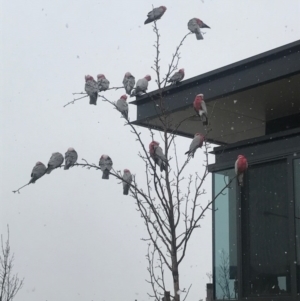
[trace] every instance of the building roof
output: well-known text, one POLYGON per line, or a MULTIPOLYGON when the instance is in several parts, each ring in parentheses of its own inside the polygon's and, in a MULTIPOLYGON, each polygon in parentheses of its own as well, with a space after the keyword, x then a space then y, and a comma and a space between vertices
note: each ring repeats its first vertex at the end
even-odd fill
MULTIPOLYGON (((204 94, 209 116, 209 131, 207 137, 209 141, 218 144, 229 144, 266 135, 270 130, 270 124, 276 124, 276 120, 287 120, 287 116, 300 114, 300 40, 206 73, 197 76, 184 81, 177 86, 166 87, 163 93, 165 106, 172 115, 172 124, 169 129, 171 131, 177 127, 176 134, 187 137, 193 137, 195 132, 205 132, 202 123, 195 114, 192 105, 195 96, 200 93, 204 94)), ((133 123, 142 126, 161 129, 161 123, 158 117, 161 112, 156 100, 159 92, 156 90, 136 99, 132 103, 137 105, 137 119, 133 123)), ((278 131, 285 130, 283 125, 278 131)))

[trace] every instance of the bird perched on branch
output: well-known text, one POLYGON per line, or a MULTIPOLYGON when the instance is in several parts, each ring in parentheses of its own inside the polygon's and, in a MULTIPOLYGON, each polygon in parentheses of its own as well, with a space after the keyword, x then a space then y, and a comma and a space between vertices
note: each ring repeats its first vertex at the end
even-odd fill
POLYGON ((129 189, 130 189, 130 185, 132 181, 132 176, 129 170, 128 169, 124 169, 123 178, 122 176, 123 180, 123 195, 128 195, 129 189))
POLYGON ((152 22, 161 18, 165 12, 167 8, 165 6, 161 6, 156 8, 155 8, 147 14, 147 18, 148 17, 144 23, 145 24, 151 23, 152 22))
POLYGON ((34 183, 46 173, 46 167, 42 162, 38 161, 34 167, 31 174, 31 179, 28 184, 34 183))
POLYGON ((126 101, 127 100, 127 96, 125 93, 124 96, 123 94, 117 102, 116 105, 117 110, 121 112, 121 113, 127 121, 128 117, 128 105, 126 101))
POLYGON ((126 72, 123 80, 123 85, 127 94, 130 95, 133 88, 134 88, 135 82, 135 78, 130 72, 126 72))
POLYGON ((109 173, 112 168, 113 163, 111 159, 108 155, 102 155, 100 158, 99 162, 99 166, 103 173, 102 178, 103 179, 109 179, 109 173))
POLYGON ((183 67, 182 69, 181 69, 177 72, 176 72, 169 78, 168 82, 170 82, 172 84, 178 84, 184 77, 185 75, 183 67))
POLYGON ((143 78, 138 80, 136 84, 136 86, 132 92, 131 97, 135 96, 139 96, 146 92, 148 88, 148 82, 151 81, 151 76, 149 75, 147 75, 143 78))
POLYGON ((237 176, 238 185, 241 186, 243 186, 243 180, 244 174, 248 167, 248 163, 246 158, 242 155, 239 155, 235 163, 235 172, 237 176))
POLYGON ((48 163, 48 167, 46 171, 47 174, 50 174, 52 170, 53 170, 61 166, 64 160, 64 158, 62 154, 58 152, 53 152, 51 156, 48 163))
POLYGON ((196 133, 190 145, 189 150, 184 154, 188 154, 188 156, 192 156, 193 159, 194 157, 194 155, 197 149, 198 148, 202 148, 204 140, 205 139, 203 135, 199 133, 196 133))
POLYGON ((203 123, 203 125, 208 125, 207 109, 206 104, 204 100, 204 95, 202 94, 198 94, 195 98, 195 99, 193 103, 194 110, 195 110, 198 116, 200 116, 201 119, 203 123))
POLYGON ((104 74, 98 74, 97 76, 98 92, 105 91, 109 89, 110 82, 107 80, 104 74))
POLYGON ((188 29, 193 33, 195 33, 197 40, 202 40, 203 38, 200 28, 210 28, 209 26, 204 23, 204 22, 197 18, 192 18, 188 23, 188 29))
POLYGON ((167 165, 169 165, 166 157, 163 152, 162 148, 160 147, 158 142, 154 141, 152 141, 149 145, 149 150, 150 156, 154 161, 160 168, 161 171, 166 170, 167 165))
POLYGON ((78 156, 78 155, 74 148, 70 147, 65 154, 65 163, 64 170, 68 170, 70 167, 75 166, 73 165, 77 162, 78 156))
POLYGON ((85 90, 88 95, 90 99, 90 104, 93 105, 97 105, 98 92, 98 88, 97 83, 92 76, 88 75, 86 75, 85 78, 86 83, 85 84, 85 90))

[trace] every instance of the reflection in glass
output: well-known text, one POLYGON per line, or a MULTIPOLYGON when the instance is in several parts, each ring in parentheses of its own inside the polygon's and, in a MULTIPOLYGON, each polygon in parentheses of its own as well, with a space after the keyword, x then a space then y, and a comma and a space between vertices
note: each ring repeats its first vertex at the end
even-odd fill
POLYGON ((297 259, 296 263, 297 267, 297 291, 299 295, 300 293, 300 159, 296 159, 295 161, 294 159, 294 181, 295 201, 295 217, 296 237, 296 253, 297 259))
POLYGON ((289 230, 288 209, 289 203, 287 197, 288 193, 287 172, 287 162, 284 160, 251 166, 247 173, 247 179, 245 187, 245 192, 242 198, 242 213, 243 225, 242 229, 243 285, 243 291, 246 296, 253 295, 257 296, 266 295, 280 295, 290 293, 291 288, 290 277, 290 268, 289 230))
MULTIPOLYGON (((223 193, 219 195, 214 204, 214 271, 215 299, 237 299, 237 236, 236 213, 236 181, 232 181, 231 188, 227 188, 223 193)), ((229 170, 214 173, 214 194, 217 195, 224 187, 235 175, 234 170, 229 170)))

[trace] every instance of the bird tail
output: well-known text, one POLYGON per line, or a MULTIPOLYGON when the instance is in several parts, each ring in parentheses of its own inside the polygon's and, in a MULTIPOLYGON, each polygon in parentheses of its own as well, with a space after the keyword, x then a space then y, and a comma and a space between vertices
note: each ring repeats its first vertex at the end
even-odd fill
POLYGON ((205 28, 209 28, 210 30, 210 27, 209 26, 202 22, 202 26, 200 27, 205 28))
POLYGON ((92 93, 94 94, 90 95, 90 103, 88 104, 93 105, 97 105, 97 100, 98 94, 96 93, 92 93))
POLYGON ((68 170, 70 166, 67 164, 65 164, 64 169, 64 170, 68 170))
POLYGON ((198 40, 203 40, 203 37, 200 31, 195 33, 197 41, 198 40))
POLYGON ((129 190, 130 186, 129 185, 125 185, 123 188, 123 195, 128 195, 129 190))
POLYGON ((184 155, 189 154, 190 154, 190 151, 188 151, 184 153, 186 154, 184 155))
POLYGON ((109 170, 105 169, 103 172, 102 179, 109 179, 109 170))
POLYGON ((144 22, 144 26, 145 25, 152 22, 153 20, 150 18, 146 18, 148 19, 144 22))
POLYGON ((29 185, 30 184, 34 184, 36 180, 37 179, 31 178, 28 184, 29 185))
POLYGON ((207 126, 208 124, 208 119, 205 113, 204 115, 203 113, 202 117, 203 125, 207 126))

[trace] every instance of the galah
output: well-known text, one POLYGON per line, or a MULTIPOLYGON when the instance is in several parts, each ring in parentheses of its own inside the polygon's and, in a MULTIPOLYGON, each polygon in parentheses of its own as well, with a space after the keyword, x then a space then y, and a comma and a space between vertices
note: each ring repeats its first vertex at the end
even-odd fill
POLYGON ((203 125, 208 125, 207 107, 206 106, 204 99, 204 95, 202 94, 198 94, 195 98, 194 103, 193 101, 193 106, 196 112, 201 119, 203 123, 203 125))
POLYGON ((172 84, 176 84, 180 82, 184 77, 185 76, 184 69, 180 69, 179 71, 174 73, 169 79, 168 82, 170 82, 172 84))
POLYGON ((135 78, 130 72, 126 72, 124 77, 123 82, 124 87, 127 94, 130 95, 133 88, 134 88, 135 82, 135 78))
POLYGON ((46 167, 43 163, 38 161, 34 167, 31 174, 31 179, 28 184, 35 183, 35 181, 42 177, 46 172, 46 167))
POLYGON ((197 40, 202 40, 203 38, 200 28, 211 28, 204 23, 204 22, 197 18, 192 18, 188 23, 188 29, 193 33, 195 33, 197 40))
POLYGON ((46 171, 47 174, 50 174, 52 170, 53 170, 61 166, 64 160, 64 158, 62 154, 58 152, 53 152, 51 156, 48 163, 48 167, 46 171))
POLYGON ((109 85, 110 83, 103 74, 98 74, 97 76, 98 92, 105 91, 108 89, 109 89, 109 85))
POLYGON ((151 157, 158 166, 159 166, 161 171, 166 170, 167 164, 168 166, 168 161, 166 157, 163 152, 162 148, 160 147, 158 142, 154 141, 152 141, 149 145, 149 152, 151 157))
POLYGON ((128 105, 126 101, 127 100, 127 96, 125 93, 124 96, 123 94, 117 102, 116 105, 117 110, 121 112, 121 113, 127 121, 128 117, 128 105))
POLYGON ((128 195, 129 190, 131 182, 132 182, 132 176, 129 170, 128 169, 124 169, 123 178, 122 176, 123 182, 123 195, 128 195))
POLYGON ((99 164, 100 168, 102 171, 103 172, 102 179, 109 179, 109 173, 112 168, 113 163, 111 159, 108 155, 103 155, 100 157, 99 164))
POLYGON ((147 75, 143 78, 138 80, 136 84, 136 86, 131 95, 131 97, 135 96, 139 96, 143 94, 141 93, 146 93, 148 87, 148 83, 151 79, 151 76, 149 75, 147 75))
POLYGON ((75 166, 73 165, 77 162, 78 156, 78 155, 74 148, 70 147, 65 154, 65 163, 64 170, 68 170, 70 167, 75 166))
POLYGON ((248 163, 246 158, 242 155, 239 155, 235 163, 235 172, 237 176, 238 184, 239 186, 243 186, 243 180, 244 174, 248 167, 248 163))
POLYGON ((190 145, 189 149, 190 150, 185 153, 186 154, 193 156, 191 157, 194 158, 194 155, 197 149, 198 148, 202 148, 203 144, 205 138, 204 137, 201 133, 196 133, 190 145))
POLYGON ((165 6, 161 6, 156 8, 155 8, 147 14, 147 20, 143 23, 146 24, 150 23, 161 18, 167 9, 165 6))
POLYGON ((97 83, 92 76, 88 75, 86 75, 85 78, 85 90, 88 95, 90 99, 90 104, 93 105, 97 105, 98 91, 98 87, 97 83))

